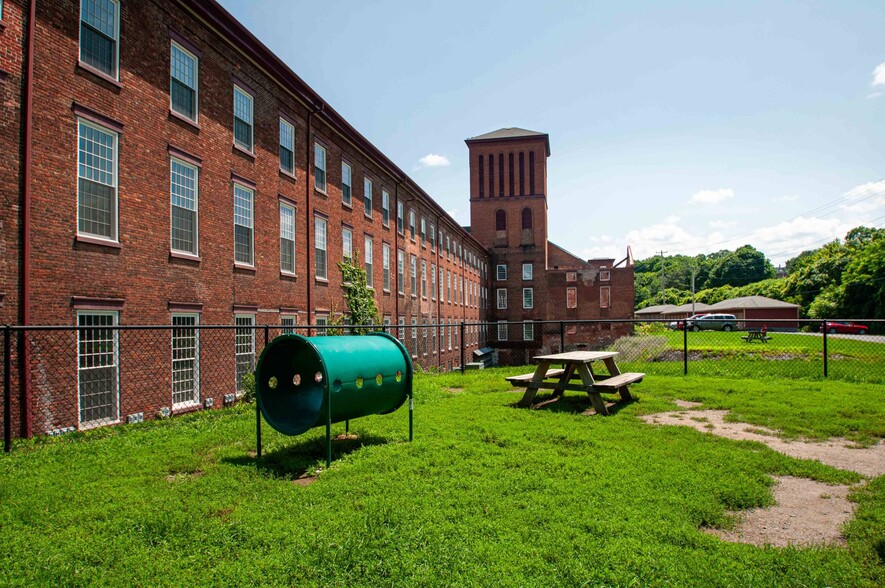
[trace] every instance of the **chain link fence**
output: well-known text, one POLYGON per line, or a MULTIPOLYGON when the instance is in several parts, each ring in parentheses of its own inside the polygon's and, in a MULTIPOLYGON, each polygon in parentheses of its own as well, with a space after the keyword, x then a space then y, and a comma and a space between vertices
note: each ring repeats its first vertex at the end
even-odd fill
POLYGON ((733 330, 690 331, 663 321, 543 321, 429 324, 415 319, 402 319, 396 324, 356 326, 342 325, 257 326, 252 324, 212 326, 185 319, 163 326, 120 326, 102 322, 100 315, 74 327, 4 327, 2 340, 3 370, 3 429, 5 449, 10 450, 12 438, 62 434, 103 426, 138 422, 233 404, 253 393, 252 373, 257 358, 267 343, 283 333, 333 336, 385 330, 402 341, 419 370, 443 371, 531 365, 537 355, 579 350, 617 350, 619 365, 624 369, 656 375, 694 375, 757 379, 764 378, 835 379, 854 382, 885 383, 885 321, 862 321, 862 328, 846 326, 855 321, 766 321, 765 325, 737 324, 733 330))

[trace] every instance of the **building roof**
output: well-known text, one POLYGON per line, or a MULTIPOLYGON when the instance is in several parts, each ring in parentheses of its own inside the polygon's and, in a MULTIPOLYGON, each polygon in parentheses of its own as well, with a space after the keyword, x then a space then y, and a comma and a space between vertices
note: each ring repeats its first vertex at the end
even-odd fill
POLYGON ((704 312, 711 309, 711 305, 703 303, 694 303, 694 309, 692 303, 686 303, 686 304, 675 306, 668 310, 662 311, 662 314, 672 314, 698 312, 704 312))
POLYGON ((715 311, 737 309, 794 309, 799 307, 798 305, 762 296, 748 296, 724 300, 715 304, 710 306, 707 310, 715 311))
POLYGON ((547 156, 551 154, 549 138, 548 134, 516 127, 507 127, 466 139, 465 142, 469 145, 476 142, 487 142, 531 138, 541 138, 545 139, 547 156))
POLYGON ((662 314, 676 307, 675 305, 669 304, 663 305, 657 305, 644 308, 640 310, 634 312, 634 315, 641 315, 662 314))

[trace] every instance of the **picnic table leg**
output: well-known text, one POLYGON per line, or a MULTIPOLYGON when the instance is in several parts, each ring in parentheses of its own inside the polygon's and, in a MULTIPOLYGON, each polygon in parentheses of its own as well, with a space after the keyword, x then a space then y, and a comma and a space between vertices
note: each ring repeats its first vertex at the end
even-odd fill
POLYGON ((530 381, 522 398, 516 405, 520 407, 530 407, 536 394, 545 378, 550 362, 546 361, 541 361, 538 365, 531 381, 530 381))
POLYGON ((559 377, 558 385, 563 386, 563 388, 555 389, 552 397, 560 397, 564 394, 564 385, 568 384, 575 370, 575 364, 568 363, 564 365, 564 370, 563 374, 559 377))
MULTIPOLYGON (((620 375, 620 371, 614 359, 615 358, 606 358, 604 362, 609 372, 610 376, 620 375)), ((629 392, 627 385, 625 385, 618 388, 618 390, 620 397, 623 401, 629 401, 633 399, 629 392)))
POLYGON ((595 411, 597 414, 608 415, 609 413, 605 404, 598 391, 594 389, 594 381, 587 364, 579 364, 577 370, 581 378, 584 387, 590 397, 592 403, 595 411))

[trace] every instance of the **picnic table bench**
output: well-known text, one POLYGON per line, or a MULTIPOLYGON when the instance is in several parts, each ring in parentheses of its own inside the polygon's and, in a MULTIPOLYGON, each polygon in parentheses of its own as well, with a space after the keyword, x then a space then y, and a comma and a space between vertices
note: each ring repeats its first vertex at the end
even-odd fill
POLYGON ((748 329, 747 335, 740 337, 744 340, 748 342, 759 341, 764 343, 771 339, 771 336, 768 335, 766 329, 748 329))
POLYGON ((549 389, 554 391, 554 396, 560 396, 566 390, 587 392, 597 414, 609 415, 608 409, 600 396, 600 392, 613 393, 618 392, 622 400, 627 401, 632 399, 628 388, 629 384, 639 382, 644 378, 645 373, 621 373, 614 359, 618 352, 576 351, 535 357, 539 364, 534 372, 505 378, 513 387, 525 387, 526 391, 518 406, 526 407, 531 406, 538 389, 549 389), (591 363, 595 361, 602 361, 608 371, 607 375, 594 374, 591 363), (562 368, 549 368, 553 364, 562 364, 562 368), (571 383, 571 380, 580 380, 580 383, 571 383))

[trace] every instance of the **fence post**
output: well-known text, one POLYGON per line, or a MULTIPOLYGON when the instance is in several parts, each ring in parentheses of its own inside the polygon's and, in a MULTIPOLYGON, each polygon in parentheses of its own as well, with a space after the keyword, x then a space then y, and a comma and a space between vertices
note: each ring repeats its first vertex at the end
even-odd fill
POLYGON ((462 374, 465 372, 465 338, 464 340, 465 325, 463 321, 461 321, 459 327, 460 366, 460 370, 462 374))
POLYGON ((4 328, 4 333, 3 337, 4 343, 4 371, 3 394, 4 416, 4 451, 8 454, 11 450, 11 327, 7 324, 4 328))
POLYGON ((564 322, 560 320, 560 352, 565 352, 565 329, 564 322))
POLYGON ((825 378, 828 377, 828 355, 827 320, 825 319, 822 324, 823 340, 823 375, 825 378))
POLYGON ((683 323, 683 346, 684 368, 684 375, 688 375, 688 345, 687 334, 688 330, 686 327, 685 323, 683 323))

